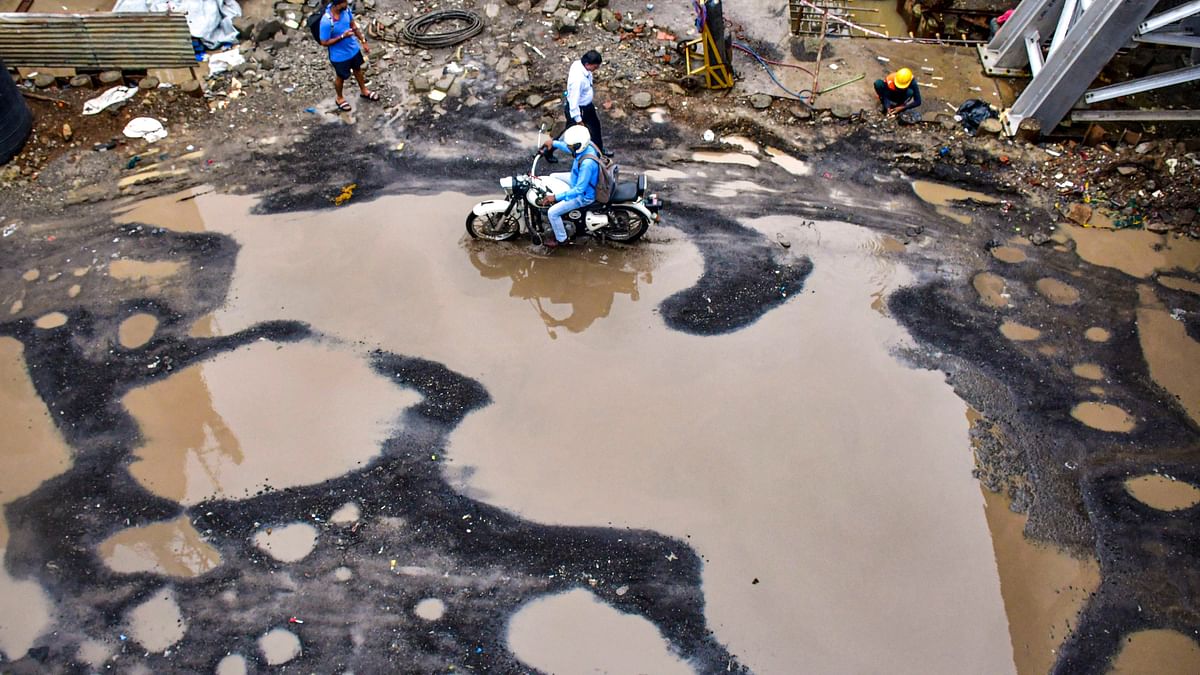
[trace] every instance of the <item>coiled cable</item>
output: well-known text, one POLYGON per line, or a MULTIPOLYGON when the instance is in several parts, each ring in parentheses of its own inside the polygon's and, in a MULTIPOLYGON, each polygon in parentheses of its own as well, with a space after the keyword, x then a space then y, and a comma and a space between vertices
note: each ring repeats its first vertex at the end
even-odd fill
POLYGON ((407 42, 420 48, 433 49, 453 46, 478 34, 484 29, 482 19, 475 13, 464 10, 438 10, 421 15, 408 22, 401 31, 401 37, 407 42), (456 21, 457 27, 439 32, 432 32, 431 28, 437 24, 456 21))

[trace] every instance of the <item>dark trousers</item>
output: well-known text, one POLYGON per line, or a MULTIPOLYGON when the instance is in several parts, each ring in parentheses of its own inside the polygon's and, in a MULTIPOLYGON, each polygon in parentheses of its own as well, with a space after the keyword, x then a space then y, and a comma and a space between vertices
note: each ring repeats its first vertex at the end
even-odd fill
MULTIPOLYGON (((582 123, 587 127, 590 133, 592 142, 599 148, 602 153, 606 152, 603 142, 599 118, 594 104, 580 105, 580 115, 582 119, 582 123)), ((564 103, 564 113, 568 127, 576 123, 570 114, 569 106, 564 103)))
POLYGON ((885 80, 880 79, 875 81, 874 86, 875 91, 885 111, 891 107, 903 105, 908 102, 908 90, 894 90, 889 88, 885 80))

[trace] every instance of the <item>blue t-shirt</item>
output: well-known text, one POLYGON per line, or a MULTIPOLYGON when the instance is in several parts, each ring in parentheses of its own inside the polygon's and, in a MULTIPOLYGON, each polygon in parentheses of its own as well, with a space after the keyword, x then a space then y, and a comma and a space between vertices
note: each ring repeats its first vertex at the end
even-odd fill
MULTIPOLYGON (((320 24, 320 37, 323 42, 350 30, 352 18, 349 6, 341 12, 338 21, 333 21, 329 9, 325 11, 320 24)), ((339 41, 328 47, 330 61, 335 63, 349 60, 355 57, 360 51, 360 44, 355 35, 351 35, 339 41)))

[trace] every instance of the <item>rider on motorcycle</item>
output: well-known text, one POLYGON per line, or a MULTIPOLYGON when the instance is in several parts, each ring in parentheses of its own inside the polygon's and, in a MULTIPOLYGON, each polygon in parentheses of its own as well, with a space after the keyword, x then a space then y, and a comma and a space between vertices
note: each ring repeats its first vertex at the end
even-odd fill
POLYGON ((553 248, 566 242, 567 234, 562 219, 562 215, 574 209, 582 208, 595 201, 595 192, 600 166, 597 152, 592 144, 589 130, 583 125, 575 125, 567 129, 559 140, 547 140, 543 145, 544 149, 553 148, 571 154, 574 158, 570 173, 556 173, 550 175, 568 184, 570 188, 558 194, 548 194, 538 202, 543 206, 549 206, 548 215, 554 234, 555 240, 546 239, 543 243, 546 247, 553 248))

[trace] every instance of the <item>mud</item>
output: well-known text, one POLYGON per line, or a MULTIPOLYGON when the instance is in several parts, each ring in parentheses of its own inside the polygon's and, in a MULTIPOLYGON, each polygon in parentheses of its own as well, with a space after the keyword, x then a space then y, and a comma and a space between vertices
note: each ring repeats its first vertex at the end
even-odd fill
POLYGON ((1023 262, 1028 259, 1026 253, 1020 248, 1009 246, 998 246, 991 249, 991 253, 993 257, 1006 263, 1015 264, 1023 262))
POLYGON ((138 313, 122 321, 118 329, 118 342, 127 349, 139 348, 149 342, 158 326, 158 318, 153 315, 145 313, 138 313))
POLYGON ((1084 363, 1072 366, 1072 372, 1076 375, 1083 378, 1091 380, 1100 380, 1104 379, 1105 375, 1102 367, 1096 364, 1084 363))
POLYGON ((1010 303, 1006 282, 1001 276, 992 273, 984 272, 975 276, 972 283, 982 302, 990 307, 1001 308, 1007 307, 1010 303))
POLYGON ((1128 412, 1113 404, 1092 401, 1088 401, 1076 405, 1071 412, 1072 416, 1088 426, 1099 430, 1113 432, 1128 432, 1136 426, 1136 420, 1130 416, 1128 412))
POLYGON ((1200 672, 1200 646, 1195 639, 1175 631, 1157 629, 1140 631, 1130 636, 1117 656, 1110 672, 1116 675, 1136 675, 1156 673, 1187 673, 1200 672))

